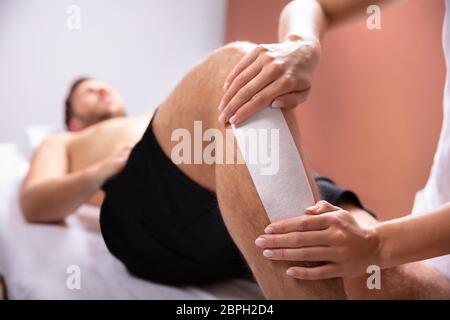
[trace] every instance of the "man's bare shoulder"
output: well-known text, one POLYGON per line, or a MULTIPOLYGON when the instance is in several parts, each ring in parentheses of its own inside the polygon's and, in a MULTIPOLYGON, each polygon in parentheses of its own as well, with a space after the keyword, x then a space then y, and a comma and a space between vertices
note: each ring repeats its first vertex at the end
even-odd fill
POLYGON ((75 137, 76 133, 68 132, 60 132, 49 135, 43 142, 42 142, 38 149, 45 149, 51 147, 58 147, 65 146, 75 137))
POLYGON ((128 141, 130 140, 134 140, 134 137, 142 135, 146 127, 150 121, 153 114, 151 113, 147 113, 139 116, 114 118, 106 120, 77 132, 61 132, 53 134, 46 138, 38 148, 35 153, 49 152, 58 150, 69 149, 78 145, 85 146, 89 141, 89 145, 93 141, 105 141, 112 137, 116 137, 120 140, 128 141))
POLYGON ((83 157, 90 156, 97 159, 110 154, 122 146, 128 145, 133 146, 139 141, 149 124, 151 118, 148 114, 140 116, 132 117, 123 117, 106 120, 71 135, 68 140, 69 141, 68 150, 71 155, 75 158, 79 154, 83 154, 83 157), (90 150, 90 154, 86 155, 86 150, 90 150))

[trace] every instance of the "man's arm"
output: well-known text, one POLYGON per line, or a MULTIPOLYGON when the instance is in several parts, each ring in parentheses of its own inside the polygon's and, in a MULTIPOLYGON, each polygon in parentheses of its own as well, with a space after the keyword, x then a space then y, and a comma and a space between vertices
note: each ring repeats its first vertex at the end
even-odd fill
POLYGON ((26 219, 31 222, 52 222, 59 221, 63 219, 72 212, 94 193, 100 187, 100 180, 94 167, 73 173, 69 173, 69 161, 67 151, 67 147, 70 141, 70 136, 67 134, 58 134, 47 139, 38 149, 33 156, 28 174, 23 183, 20 199, 23 213, 26 219))
POLYGON ((34 154, 27 177, 25 179, 22 187, 20 201, 25 218, 30 222, 56 222, 62 220, 90 198, 100 187, 105 180, 123 168, 129 153, 129 149, 123 149, 117 154, 101 162, 76 172, 69 172, 69 160, 67 152, 67 148, 70 142, 70 136, 66 134, 59 134, 47 139, 34 154))

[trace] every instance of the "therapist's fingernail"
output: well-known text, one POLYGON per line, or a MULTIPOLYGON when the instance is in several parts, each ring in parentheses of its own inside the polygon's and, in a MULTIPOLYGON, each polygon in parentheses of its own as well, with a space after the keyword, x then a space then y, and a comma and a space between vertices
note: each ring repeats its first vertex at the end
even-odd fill
POLYGON ((265 233, 269 234, 273 233, 273 228, 271 227, 266 227, 264 230, 265 233))
POLYGON ((231 124, 235 124, 237 121, 236 115, 233 115, 229 120, 229 121, 231 124))
POLYGON ((274 254, 272 250, 264 250, 263 253, 264 256, 268 258, 270 258, 274 256, 274 254))
POLYGON ((271 106, 273 108, 278 108, 276 109, 282 108, 284 107, 284 103, 282 101, 278 100, 277 100, 273 102, 271 106))
POLYGON ((224 102, 221 100, 218 107, 218 110, 221 111, 224 109, 224 102))
POLYGON ((266 239, 262 238, 263 237, 258 237, 255 241, 255 243, 256 245, 261 247, 265 245, 266 243, 266 239))
POLYGON ((320 208, 316 205, 312 206, 309 207, 305 209, 307 210, 310 211, 318 210, 320 208))
POLYGON ((227 82, 225 82, 223 88, 225 90, 227 90, 229 86, 229 83, 227 82))
POLYGON ((295 276, 295 271, 292 269, 288 269, 286 272, 287 275, 291 276, 295 276))
POLYGON ((225 122, 226 118, 224 114, 220 114, 220 117, 219 115, 218 121, 224 124, 225 124, 225 122))

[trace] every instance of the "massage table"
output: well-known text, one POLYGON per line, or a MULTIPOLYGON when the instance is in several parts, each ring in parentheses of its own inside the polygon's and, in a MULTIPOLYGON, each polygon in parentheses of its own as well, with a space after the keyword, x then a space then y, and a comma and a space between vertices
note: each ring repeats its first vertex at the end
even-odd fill
POLYGON ((30 224, 25 221, 21 213, 18 198, 20 184, 28 169, 28 156, 24 156, 18 147, 12 143, 0 144, 0 157, 2 164, 0 171, 0 274, 4 278, 8 299, 263 299, 263 295, 255 282, 248 279, 234 279, 201 287, 189 286, 174 287, 147 281, 135 277, 129 273, 119 260, 110 254, 105 245, 99 229, 98 216, 98 208, 90 206, 83 206, 74 214, 67 218, 65 224, 30 224), (80 290, 67 285, 72 265, 80 270, 80 290))

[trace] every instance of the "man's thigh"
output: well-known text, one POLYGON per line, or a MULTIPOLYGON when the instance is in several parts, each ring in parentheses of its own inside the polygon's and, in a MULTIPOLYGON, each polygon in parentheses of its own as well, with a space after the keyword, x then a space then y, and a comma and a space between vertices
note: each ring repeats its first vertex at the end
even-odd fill
POLYGON ((223 94, 223 87, 225 79, 232 69, 246 53, 253 49, 255 45, 247 42, 238 42, 229 44, 216 50, 187 73, 167 98, 159 107, 154 117, 153 126, 154 133, 165 154, 170 157, 173 149, 178 142, 171 139, 173 133, 178 129, 185 129, 191 133, 191 162, 178 165, 182 172, 208 190, 215 191, 215 182, 214 165, 205 163, 194 163, 195 142, 201 141, 203 151, 208 142, 203 142, 200 135, 210 128, 224 129, 224 125, 218 122, 219 111, 217 107, 223 94))

